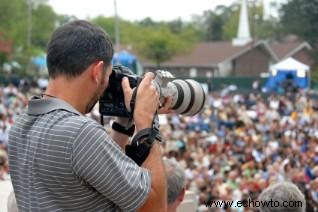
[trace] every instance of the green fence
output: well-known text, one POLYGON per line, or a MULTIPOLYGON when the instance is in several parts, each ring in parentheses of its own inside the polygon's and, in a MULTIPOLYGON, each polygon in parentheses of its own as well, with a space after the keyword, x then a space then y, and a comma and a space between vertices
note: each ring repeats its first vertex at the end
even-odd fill
MULTIPOLYGON (((246 77, 224 77, 220 78, 210 78, 212 79, 204 78, 192 78, 195 80, 202 83, 205 83, 209 84, 211 90, 218 90, 230 85, 235 85, 241 90, 248 90, 252 89, 252 85, 254 81, 259 81, 259 84, 261 88, 266 82, 268 78, 247 77, 246 77)), ((311 80, 310 85, 310 89, 318 91, 318 80, 311 80)))
POLYGON ((247 77, 224 77, 220 78, 192 78, 195 80, 201 83, 206 83, 208 84, 210 89, 214 90, 218 90, 230 85, 236 85, 238 89, 240 89, 247 90, 252 89, 252 85, 254 81, 258 81, 260 86, 264 85, 265 81, 266 83, 267 78, 247 77))
POLYGON ((18 84, 19 86, 19 83, 20 79, 25 78, 23 79, 27 79, 31 81, 32 79, 32 77, 22 77, 18 75, 6 75, 8 74, 4 75, 3 73, 0 73, 0 86, 6 86, 11 83, 17 86, 18 84))
MULTIPOLYGON (((204 83, 208 84, 210 89, 214 90, 218 90, 230 85, 235 85, 239 88, 237 89, 247 90, 252 89, 252 85, 254 81, 259 81, 260 85, 260 87, 264 85, 267 80, 267 78, 247 77, 223 77, 221 78, 192 78, 200 83, 204 83)), ((0 85, 9 85, 7 84, 12 83, 16 84, 19 80, 19 78, 20 77, 11 75, 12 76, 5 76, 1 74, 0 77, 0 85)), ((311 89, 318 90, 318 81, 311 80, 311 89)), ((31 79, 31 76, 26 78, 31 79)))

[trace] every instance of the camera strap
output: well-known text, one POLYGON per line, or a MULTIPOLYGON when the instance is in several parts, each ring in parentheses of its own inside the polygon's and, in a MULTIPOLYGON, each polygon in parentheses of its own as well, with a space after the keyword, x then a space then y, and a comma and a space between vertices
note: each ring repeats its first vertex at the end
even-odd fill
POLYGON ((138 144, 139 145, 134 144, 126 145, 125 147, 125 151, 126 155, 132 159, 138 166, 141 166, 148 156, 152 147, 154 141, 152 141, 148 139, 144 139, 144 141, 143 142, 138 144))
POLYGON ((130 111, 128 123, 128 126, 131 126, 132 125, 134 113, 136 100, 137 91, 141 81, 141 79, 138 79, 137 82, 137 84, 134 90, 133 89, 133 93, 130 101, 130 111))
POLYGON ((141 130, 133 137, 132 144, 136 144, 138 145, 142 140, 146 138, 153 141, 155 140, 162 141, 162 139, 160 135, 159 126, 159 121, 157 113, 156 113, 153 120, 152 128, 146 128, 141 130))
POLYGON ((127 145, 126 145, 125 149, 126 155, 130 157, 133 160, 140 166, 141 166, 148 156, 152 147, 152 146, 156 140, 161 141, 161 137, 159 131, 159 122, 157 112, 154 117, 153 122, 152 128, 146 128, 139 131, 133 138, 131 144, 127 145))
MULTIPOLYGON (((127 145, 126 145, 125 149, 126 155, 130 157, 132 159, 140 166, 141 166, 148 156, 153 144, 156 140, 161 141, 162 139, 160 135, 159 127, 159 119, 158 115, 156 110, 156 112, 153 119, 151 128, 146 128, 141 130, 137 133, 135 135, 132 140, 131 144, 127 145)), ((132 97, 130 103, 131 115, 129 118, 129 123, 132 122, 135 107, 137 90, 141 80, 139 80, 136 87, 133 92, 132 97)))

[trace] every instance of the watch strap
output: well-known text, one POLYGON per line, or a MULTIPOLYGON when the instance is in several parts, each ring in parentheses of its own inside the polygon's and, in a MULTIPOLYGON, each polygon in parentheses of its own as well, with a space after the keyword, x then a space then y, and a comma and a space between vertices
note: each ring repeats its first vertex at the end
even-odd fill
POLYGON ((129 128, 122 125, 116 122, 113 122, 112 127, 112 129, 118 132, 126 135, 130 137, 133 136, 133 135, 135 131, 135 126, 134 124, 129 127, 129 128))

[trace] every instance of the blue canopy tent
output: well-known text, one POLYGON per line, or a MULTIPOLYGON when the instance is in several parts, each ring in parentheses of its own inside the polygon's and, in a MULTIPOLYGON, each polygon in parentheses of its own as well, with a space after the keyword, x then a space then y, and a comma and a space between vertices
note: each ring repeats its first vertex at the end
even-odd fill
POLYGON ((112 63, 114 65, 122 65, 127 67, 131 69, 134 73, 139 74, 141 74, 142 70, 141 66, 137 58, 137 57, 125 50, 115 53, 113 58, 112 63))
POLYGON ((265 84, 264 89, 267 91, 278 91, 287 87, 285 86, 291 86, 297 88, 305 89, 310 87, 310 67, 298 61, 293 58, 288 58, 270 67, 270 76, 266 83, 265 84))
POLYGON ((39 73, 42 72, 40 73, 45 73, 47 72, 47 68, 46 57, 45 55, 40 55, 42 56, 37 56, 32 58, 32 63, 38 71, 39 73))
POLYGON ((46 67, 46 57, 44 56, 36 56, 38 57, 34 57, 32 60, 33 64, 39 67, 46 67))

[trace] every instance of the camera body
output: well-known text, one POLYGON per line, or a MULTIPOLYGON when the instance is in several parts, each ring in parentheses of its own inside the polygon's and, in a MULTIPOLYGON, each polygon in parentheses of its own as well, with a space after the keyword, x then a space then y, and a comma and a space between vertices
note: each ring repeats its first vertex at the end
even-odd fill
MULTIPOLYGON (((190 79, 186 80, 176 79, 174 77, 170 72, 159 70, 157 70, 153 83, 159 95, 160 101, 162 104, 166 96, 167 97, 172 97, 171 109, 175 110, 177 114, 190 115, 194 115, 202 111, 205 105, 206 99, 206 95, 201 85, 197 82, 190 79)), ((127 67, 120 65, 113 65, 112 73, 109 79, 109 84, 99 101, 99 111, 101 115, 106 116, 131 117, 133 116, 126 108, 124 99, 124 95, 121 84, 123 77, 127 77, 131 88, 135 88, 142 77, 136 75, 127 67)))
POLYGON ((137 83, 141 78, 136 75, 128 68, 124 66, 118 65, 114 65, 112 69, 112 74, 110 75, 109 82, 108 86, 104 92, 103 95, 99 100, 99 111, 101 115, 107 116, 130 117, 130 112, 126 109, 123 90, 121 84, 123 78, 126 77, 128 78, 131 88, 137 87, 137 83))

